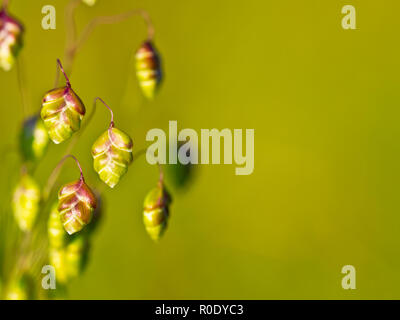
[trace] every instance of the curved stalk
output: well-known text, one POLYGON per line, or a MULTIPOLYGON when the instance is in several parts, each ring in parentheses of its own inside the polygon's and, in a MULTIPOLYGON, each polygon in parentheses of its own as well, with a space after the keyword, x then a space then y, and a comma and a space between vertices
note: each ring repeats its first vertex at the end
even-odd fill
POLYGON ((56 77, 55 80, 54 87, 57 87, 59 79, 59 72, 61 71, 63 74, 66 80, 66 85, 69 87, 71 87, 71 85, 68 77, 66 73, 60 60, 61 59, 57 59, 56 77))
POLYGON ((76 40, 77 32, 74 16, 75 11, 77 7, 81 4, 82 0, 70 0, 67 5, 65 11, 66 31, 65 50, 64 57, 66 65, 66 69, 69 73, 71 72, 74 56, 70 54, 70 48, 73 47, 76 40))
POLYGON ((47 181, 46 185, 43 192, 43 201, 46 201, 51 192, 54 185, 66 160, 66 159, 70 158, 74 159, 79 169, 80 173, 80 180, 84 181, 84 178, 82 169, 80 164, 78 160, 74 155, 68 154, 62 158, 53 170, 47 181))
POLYGON ((57 59, 57 65, 59 69, 60 69, 64 76, 66 80, 66 85, 69 87, 71 87, 71 85, 68 77, 64 69, 60 60, 61 59, 57 59))
POLYGON ((95 108, 97 100, 101 101, 110 112, 111 114, 111 120, 110 124, 109 129, 112 129, 114 126, 114 115, 112 110, 111 107, 110 107, 106 104, 102 98, 98 97, 97 96, 94 100, 93 104, 95 108))
POLYGON ((149 41, 153 40, 155 31, 148 12, 142 9, 136 9, 124 13, 111 16, 103 16, 95 18, 90 22, 89 22, 81 33, 79 37, 67 50, 67 54, 72 64, 72 63, 77 52, 83 45, 97 26, 107 24, 113 24, 124 21, 134 16, 138 15, 142 17, 145 21, 147 26, 147 37, 149 41))

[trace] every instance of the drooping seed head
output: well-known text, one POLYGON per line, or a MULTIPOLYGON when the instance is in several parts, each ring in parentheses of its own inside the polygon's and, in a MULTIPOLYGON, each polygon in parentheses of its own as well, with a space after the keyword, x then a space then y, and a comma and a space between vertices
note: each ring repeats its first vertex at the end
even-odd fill
POLYGON ((24 29, 22 25, 19 21, 12 17, 8 15, 3 8, 0 12, 0 66, 3 70, 8 71, 13 67, 16 58, 19 52, 23 45, 22 40, 24 29))
POLYGON ((163 185, 159 184, 156 188, 152 189, 147 195, 144 202, 144 208, 143 219, 145 227, 147 232, 153 240, 157 242, 160 239, 167 227, 167 223, 169 218, 169 206, 172 200, 171 197, 163 185))
POLYGON ((91 221, 93 212, 96 207, 96 197, 82 178, 77 181, 64 185, 60 190, 58 196, 59 201, 58 204, 58 210, 60 214, 62 224, 69 235, 73 234, 83 229, 91 221))
POLYGON ((71 87, 67 85, 67 86, 48 91, 44 96, 42 100, 41 118, 43 119, 46 128, 51 139, 54 143, 58 144, 70 138, 72 134, 80 129, 80 125, 86 111, 85 106, 77 94, 73 91, 71 87))
POLYGON ((118 183, 121 177, 127 172, 129 164, 133 161, 132 152, 133 143, 129 135, 118 129, 113 127, 110 128, 100 136, 92 146, 92 154, 94 161, 94 169, 99 175, 100 179, 112 188, 118 183))
POLYGON ((16 187, 13 194, 12 205, 14 216, 19 226, 22 231, 30 231, 36 219, 37 214, 39 209, 40 197, 40 189, 38 185, 34 179, 30 176, 28 174, 24 173, 21 177, 19 182, 16 187))
POLYGON ((25 161, 35 161, 39 160, 43 156, 46 149, 49 141, 49 137, 46 129, 41 119, 37 116, 33 116, 24 121, 20 135, 20 149, 22 156, 25 161))
POLYGON ((145 41, 136 53, 136 72, 139 84, 141 89, 143 93, 147 98, 151 100, 153 99, 162 79, 161 61, 158 53, 154 46, 150 41, 145 41))
POLYGON ((51 209, 48 221, 48 227, 47 229, 48 231, 49 247, 55 249, 59 249, 64 247, 67 241, 67 234, 63 227, 61 220, 60 214, 58 210, 58 202, 54 203, 51 209))

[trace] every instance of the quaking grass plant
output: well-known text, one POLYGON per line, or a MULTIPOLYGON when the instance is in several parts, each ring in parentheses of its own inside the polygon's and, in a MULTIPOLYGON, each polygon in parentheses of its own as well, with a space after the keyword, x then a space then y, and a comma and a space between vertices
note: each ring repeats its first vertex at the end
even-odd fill
MULTIPOLYGON (((9 0, 4 0, 0 12, 0 68, 6 71, 16 68, 23 102, 24 116, 22 128, 17 140, 20 159, 20 174, 16 185, 9 196, 10 201, 0 209, 0 299, 32 299, 65 298, 69 282, 82 274, 87 263, 94 232, 98 225, 104 210, 102 195, 99 188, 93 188, 85 180, 83 170, 77 157, 71 154, 74 147, 93 117, 96 110, 96 102, 100 101, 110 111, 111 119, 109 126, 92 145, 93 167, 102 182, 111 188, 115 187, 123 176, 127 174, 129 165, 140 155, 145 154, 142 149, 133 155, 133 140, 128 134, 115 126, 113 111, 100 96, 95 98, 90 114, 86 116, 86 106, 72 87, 68 75, 72 69, 75 57, 94 29, 99 25, 117 23, 135 16, 140 16, 145 20, 148 33, 147 38, 136 52, 136 71, 138 83, 145 98, 153 100, 159 88, 162 77, 160 56, 154 45, 154 29, 147 12, 141 9, 133 10, 119 15, 98 17, 88 23, 81 33, 77 35, 74 19, 74 11, 83 3, 90 6, 95 4, 96 0, 69 0, 66 10, 67 35, 64 55, 65 67, 57 58, 57 73, 53 89, 44 94, 40 112, 29 116, 19 55, 23 45, 24 28, 21 22, 9 14, 9 0), (59 144, 67 144, 66 152, 49 176, 44 187, 40 186, 35 177, 35 169, 46 153, 50 143, 59 144), (80 175, 78 179, 63 185, 58 191, 58 200, 52 195, 63 165, 67 159, 73 159, 78 167, 80 175), (41 290, 41 268, 47 264, 53 265, 56 272, 57 290, 41 290), (65 85, 59 87, 59 70, 64 75, 65 85)), ((173 198, 165 188, 163 168, 159 165, 160 179, 144 200, 143 219, 145 229, 153 241, 159 241, 166 229, 169 218, 169 208, 173 198)), ((170 180, 183 186, 189 171, 185 166, 178 165, 169 169, 177 178, 170 180)))

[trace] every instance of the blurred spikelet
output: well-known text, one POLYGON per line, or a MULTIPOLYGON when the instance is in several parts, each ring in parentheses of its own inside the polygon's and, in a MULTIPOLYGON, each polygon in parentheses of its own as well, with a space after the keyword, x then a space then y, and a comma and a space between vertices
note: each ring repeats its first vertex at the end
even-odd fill
POLYGON ((20 135, 20 150, 24 161, 36 161, 41 159, 48 145, 49 137, 45 127, 41 120, 38 116, 34 116, 29 118, 24 121, 20 135))
POLYGON ((35 298, 34 293, 34 285, 31 277, 26 274, 23 275, 12 280, 8 286, 6 291, 5 298, 7 300, 30 300, 35 298))
POLYGON ((9 16, 4 9, 0 9, 0 66, 3 70, 8 71, 13 67, 16 58, 23 45, 22 40, 24 29, 21 23, 14 18, 9 16))
POLYGON ((14 216, 19 226, 22 231, 30 231, 34 223, 39 209, 40 197, 40 189, 38 185, 34 179, 26 173, 22 173, 20 180, 15 189, 13 194, 12 205, 14 216))
POLYGON ((58 248, 50 247, 49 250, 49 262, 51 266, 53 266, 56 272, 56 279, 57 283, 66 284, 68 279, 68 274, 66 265, 66 261, 65 248, 58 248))
POLYGON ((96 0, 82 0, 83 2, 89 6, 92 6, 96 4, 96 0))
POLYGON ((63 227, 58 209, 58 203, 54 203, 51 209, 48 221, 48 231, 49 247, 53 248, 54 249, 59 249, 64 247, 67 241, 67 234, 63 227))
POLYGON ((172 200, 171 197, 163 185, 160 183, 157 187, 151 190, 147 195, 144 202, 144 208, 143 219, 146 230, 149 235, 153 240, 157 242, 161 237, 166 230, 169 217, 169 206, 172 200))
POLYGON ((151 100, 153 99, 161 82, 162 78, 161 61, 158 53, 154 46, 150 41, 145 41, 136 53, 136 72, 139 84, 140 87, 145 97, 151 100))
POLYGON ((73 235, 69 241, 68 245, 66 246, 65 253, 65 261, 67 270, 67 274, 69 279, 73 279, 79 276, 83 271, 86 265, 88 257, 89 248, 89 244, 88 237, 86 233, 78 233, 80 234, 73 235))

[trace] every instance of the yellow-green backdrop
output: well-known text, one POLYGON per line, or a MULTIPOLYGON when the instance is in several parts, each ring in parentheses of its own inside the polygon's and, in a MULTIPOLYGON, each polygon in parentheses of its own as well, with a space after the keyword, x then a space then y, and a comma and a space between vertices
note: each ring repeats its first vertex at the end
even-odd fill
MULTIPOLYGON (((105 189, 105 218, 94 238, 88 267, 83 275, 71 284, 69 297, 79 299, 253 299, 400 298, 400 202, 400 89, 399 2, 394 0, 301 0, 264 1, 258 0, 149 1, 99 0, 94 7, 79 6, 76 16, 78 31, 95 16, 116 14, 134 8, 143 8, 149 11, 156 29, 155 43, 162 55, 165 80, 155 102, 146 103, 138 88, 131 62, 132 54, 145 38, 145 25, 139 17, 119 24, 98 27, 78 55, 70 81, 89 109, 94 96, 100 96, 113 106, 117 125, 132 135, 135 151, 144 148, 146 130, 158 127, 167 130, 169 120, 177 120, 179 128, 232 128, 255 128, 255 170, 251 176, 235 176, 234 165, 198 165, 192 184, 183 192, 175 192, 169 228, 161 242, 155 246, 146 234, 142 222, 143 198, 157 180, 157 168, 147 164, 144 158, 136 160, 115 190, 105 189), (357 9, 357 30, 343 30, 341 8, 348 3, 357 9), (341 268, 346 264, 355 265, 357 290, 343 290, 341 268)), ((26 25, 25 45, 21 54, 31 112, 39 111, 42 94, 53 86, 56 58, 63 58, 65 37, 64 10, 67 0, 11 1, 10 11, 26 25), (57 11, 57 30, 43 30, 41 7, 53 4, 57 11)), ((7 73, 0 71, 1 147, 14 145, 23 116, 15 69, 7 73)), ((109 112, 99 105, 95 118, 72 152, 81 160, 88 182, 96 185, 100 181, 92 169, 90 148, 94 140, 108 126, 109 112)), ((43 184, 64 150, 66 145, 52 145, 34 176, 43 184)), ((57 185, 78 177, 72 163, 65 167, 57 185)), ((9 167, 17 170, 16 164, 8 162, 9 167)))

